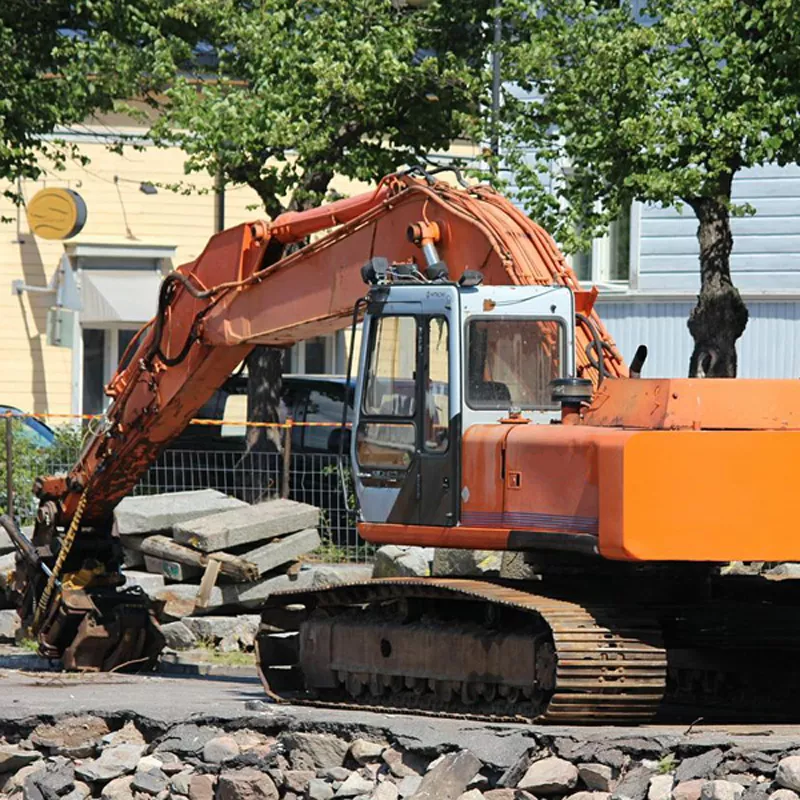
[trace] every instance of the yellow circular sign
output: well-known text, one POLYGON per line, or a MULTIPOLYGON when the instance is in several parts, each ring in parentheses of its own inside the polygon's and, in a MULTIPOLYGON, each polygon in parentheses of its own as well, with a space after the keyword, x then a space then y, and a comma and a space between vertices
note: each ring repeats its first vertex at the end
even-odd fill
POLYGON ((78 234, 85 225, 87 214, 85 202, 77 192, 63 188, 48 188, 39 191, 27 204, 26 210, 28 223, 32 232, 37 236, 45 239, 56 240, 68 239, 78 234))

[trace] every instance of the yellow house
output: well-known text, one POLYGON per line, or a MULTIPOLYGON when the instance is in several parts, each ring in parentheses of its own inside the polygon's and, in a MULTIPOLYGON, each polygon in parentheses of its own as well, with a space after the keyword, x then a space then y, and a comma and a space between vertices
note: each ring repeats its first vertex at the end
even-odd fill
MULTIPOLYGON (((50 240, 33 234, 24 209, 0 200, 0 215, 13 220, 0 225, 0 301, 3 368, 0 372, 0 403, 39 413, 58 415, 99 413, 108 403, 102 391, 135 331, 155 313, 159 280, 165 272, 197 256, 220 224, 212 177, 200 174, 186 177, 183 170, 184 155, 178 148, 160 149, 147 142, 145 130, 109 118, 74 127, 58 136, 78 145, 89 164, 70 159, 64 172, 47 167, 43 179, 23 182, 18 186, 27 203, 43 188, 69 188, 81 195, 88 215, 81 233, 67 240, 50 240), (179 194, 161 187, 183 181, 206 193, 179 194), (110 151, 108 146, 122 139, 143 148, 126 147, 123 156, 110 151), (65 307, 58 314, 54 310, 60 302, 65 307)), ((305 342, 293 348, 289 369, 293 372, 320 373, 345 371, 344 336, 305 342)), ((227 186, 224 197, 224 226, 264 216, 257 195, 247 186, 227 186)), ((337 179, 335 188, 346 195, 366 190, 368 186, 337 179)), ((459 155, 473 155, 471 146, 458 147, 459 155)))

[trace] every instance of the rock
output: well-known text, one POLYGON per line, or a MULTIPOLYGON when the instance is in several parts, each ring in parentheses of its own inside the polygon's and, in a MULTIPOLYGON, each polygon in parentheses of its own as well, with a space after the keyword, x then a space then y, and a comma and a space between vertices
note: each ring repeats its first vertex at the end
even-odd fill
POLYGON ((611 794, 607 792, 589 791, 580 791, 568 796, 565 800, 610 800, 611 794))
POLYGON ((578 769, 579 777, 590 790, 602 792, 610 792, 614 784, 614 774, 612 768, 605 764, 597 763, 583 763, 578 765, 578 769))
POLYGON ((779 789, 769 795, 769 800, 798 800, 798 795, 794 791, 787 789, 779 789))
POLYGON ((758 750, 739 748, 733 748, 726 754, 730 760, 725 762, 723 767, 730 772, 755 772, 771 776, 775 774, 778 762, 778 758, 773 754, 769 754, 758 750))
POLYGON ((128 721, 122 728, 102 737, 102 742, 103 746, 112 746, 122 744, 127 744, 146 745, 146 741, 141 733, 132 721, 128 721))
POLYGON ((33 763, 41 758, 41 754, 34 750, 23 750, 15 746, 6 744, 0 744, 0 773, 15 772, 21 768, 33 763))
POLYGON ((790 756, 780 760, 778 766, 775 777, 778 784, 782 787, 797 791, 800 791, 800 756, 790 756))
POLYGON ((309 800, 331 800, 334 795, 334 791, 332 787, 322 779, 316 778, 311 778, 308 783, 305 797, 309 800))
POLYGON ((288 791, 292 791, 298 794, 304 793, 310 780, 316 777, 316 772, 313 770, 288 770, 282 773, 283 779, 282 784, 288 791))
POLYGON ((354 740, 350 745, 349 754, 358 764, 363 765, 370 762, 379 761, 384 750, 386 749, 387 745, 359 738, 354 740))
POLYGON ((273 746, 277 740, 264 734, 247 729, 240 729, 235 731, 231 734, 242 752, 248 751, 258 747, 265 747, 269 748, 273 746))
MULTIPOLYGON (((458 796, 458 800, 483 800, 485 796, 479 789, 471 789, 458 796)), ((500 798, 500 800, 514 800, 513 793, 507 798, 500 798)), ((502 789, 498 791, 505 792, 509 790, 502 789)))
POLYGON ((317 777, 334 782, 341 782, 345 780, 349 777, 351 771, 349 769, 342 767, 332 767, 330 768, 321 769, 317 771, 317 777))
MULTIPOLYGON (((166 752, 161 752, 145 758, 153 758, 158 766, 167 776, 171 776, 186 769, 186 767, 174 753, 166 752)), ((141 763, 137 767, 137 771, 142 770, 141 763)))
POLYGON ((737 783, 725 780, 712 780, 704 783, 701 789, 701 800, 740 800, 744 792, 744 787, 737 783))
POLYGON ((334 797, 339 798, 350 798, 357 797, 361 795, 367 795, 371 793, 375 785, 374 781, 366 778, 357 772, 352 772, 336 791, 334 797))
POLYGON ((481 550, 470 550, 443 548, 435 548, 432 569, 432 576, 496 576, 500 574, 503 553, 497 551, 481 550))
POLYGON ((87 760, 76 767, 76 774, 87 782, 106 782, 131 772, 135 769, 146 748, 143 746, 131 744, 121 744, 104 749, 98 759, 87 760))
POLYGON ((796 580, 800 579, 800 563, 790 562, 783 562, 763 572, 763 576, 768 580, 776 581, 789 580, 796 580))
POLYGON ((112 780, 104 786, 101 794, 102 800, 133 800, 133 791, 131 787, 133 776, 124 776, 112 780))
POLYGON ((370 796, 370 800, 398 800, 399 796, 398 786, 389 780, 385 780, 377 785, 370 796))
POLYGON ((483 793, 484 800, 516 800, 517 796, 520 792, 512 788, 497 788, 483 793))
POLYGON ((154 769, 142 772, 136 772, 131 785, 134 790, 150 795, 154 796, 168 788, 169 780, 165 773, 159 768, 154 769))
POLYGON ((649 789, 650 781, 654 773, 654 770, 644 766, 640 766, 632 769, 625 774, 617 784, 611 796, 615 800, 643 800, 647 797, 649 789))
POLYGON ((317 769, 343 765, 349 748, 348 743, 335 735, 300 732, 284 733, 279 739, 290 755, 291 762, 295 769, 317 769))
POLYGON ((647 796, 648 800, 671 800, 672 790, 674 782, 674 776, 670 774, 656 775, 651 777, 647 796))
POLYGON ((237 757, 240 753, 240 748, 234 737, 229 735, 222 735, 209 740, 205 744, 203 748, 203 760, 208 763, 215 764, 221 764, 237 757))
POLYGON ((73 789, 68 793, 62 796, 61 800, 88 800, 92 794, 92 790, 87 784, 80 781, 75 781, 73 789))
POLYGON ((278 800, 279 796, 278 790, 269 775, 250 767, 246 767, 241 769, 223 772, 219 778, 216 796, 216 800, 278 800))
POLYGON ((510 766, 506 770, 497 781, 497 788, 511 788, 516 787, 533 762, 533 759, 529 752, 524 753, 510 766))
POLYGON ((125 497, 116 508, 114 514, 116 529, 121 536, 136 534, 140 535, 167 530, 182 522, 221 513, 246 506, 244 502, 227 496, 220 492, 210 489, 176 492, 156 495, 136 496, 125 497))
POLYGON ((677 781, 680 782, 688 781, 693 779, 710 777, 715 770, 723 760, 724 754, 720 749, 716 748, 700 754, 696 756, 685 759, 678 765, 675 775, 677 781))
POLYGON ((173 525, 173 534, 175 541, 205 552, 229 549, 238 545, 262 541, 298 531, 317 528, 319 520, 319 509, 312 506, 286 499, 264 501, 251 506, 246 504, 228 511, 173 525))
POLYGON ((466 789, 467 785, 483 767, 482 762, 468 750, 463 750, 457 753, 452 753, 445 756, 431 769, 426 773, 419 787, 411 797, 415 800, 455 800, 466 789))
POLYGON ((427 548, 391 545, 387 545, 377 550, 373 567, 373 578, 402 577, 425 577, 431 574, 430 562, 431 556, 427 548))
POLYGON ((406 798, 412 796, 417 790, 422 781, 422 776, 415 774, 404 776, 397 784, 400 798, 406 798))
POLYGON ((190 770, 185 770, 172 776, 170 783, 170 788, 173 793, 185 796, 189 796, 191 778, 194 773, 190 770))
POLYGON ((673 788, 672 795, 673 800, 699 800, 702 788, 705 782, 703 779, 695 779, 693 780, 681 782, 673 788))
POLYGON ((20 617, 14 609, 0 609, 0 641, 14 642, 21 625, 20 617))
POLYGON ((29 781, 33 783, 39 791, 44 800, 56 800, 74 789, 75 779, 74 765, 67 759, 59 760, 48 763, 45 768, 32 774, 26 781, 26 788, 29 781))
POLYGON ((576 786, 578 779, 578 770, 572 763, 560 758, 552 756, 533 762, 517 785, 521 789, 530 791, 536 795, 564 794, 576 786))
POLYGON ((172 728, 158 744, 154 752, 171 752, 181 755, 190 755, 199 756, 208 741, 222 734, 221 729, 211 726, 200 726, 190 723, 183 723, 172 728))
POLYGON ((216 776, 204 774, 195 774, 190 777, 189 782, 189 796, 190 800, 214 800, 215 792, 215 787, 217 784, 217 780, 216 776))
POLYGON ((757 782, 746 788, 742 800, 768 800, 770 793, 770 783, 764 782, 759 783, 757 782))
POLYGON ((197 643, 197 638, 193 632, 181 621, 176 621, 162 625, 161 630, 165 639, 166 646, 174 650, 185 650, 194 647, 197 643))
POLYGON ((399 778, 412 777, 420 777, 426 770, 427 764, 420 756, 411 753, 398 751, 390 747, 383 752, 381 758, 387 765, 392 774, 399 778))
MULTIPOLYGON (((329 567, 325 565, 321 565, 312 567, 313 571, 311 586, 312 589, 319 589, 341 585, 346 582, 340 571, 333 567, 329 567)), ((370 578, 368 573, 367 578, 370 578)))
POLYGON ((31 776, 41 770, 41 765, 35 763, 18 769, 15 773, 0 773, 0 778, 7 778, 2 787, 2 796, 11 796, 22 790, 26 780, 31 776))

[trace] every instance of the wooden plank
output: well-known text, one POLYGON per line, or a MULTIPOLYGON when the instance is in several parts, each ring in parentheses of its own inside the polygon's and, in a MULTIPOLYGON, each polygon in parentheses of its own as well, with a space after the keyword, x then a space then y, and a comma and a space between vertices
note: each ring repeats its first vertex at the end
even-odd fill
MULTIPOLYGON (((144 555, 201 569, 205 569, 212 555, 220 564, 221 573, 237 581, 249 581, 257 579, 260 573, 254 564, 241 557, 222 552, 207 554, 199 552, 189 547, 177 543, 163 535, 156 535, 143 539, 134 536, 126 540, 126 545, 131 544, 133 549, 140 550, 144 555)), ((165 572, 166 577, 173 577, 165 572)))
POLYGON ((200 584, 200 588, 195 601, 195 608, 200 609, 204 609, 209 606, 213 590, 220 572, 221 563, 216 557, 210 557, 200 584))

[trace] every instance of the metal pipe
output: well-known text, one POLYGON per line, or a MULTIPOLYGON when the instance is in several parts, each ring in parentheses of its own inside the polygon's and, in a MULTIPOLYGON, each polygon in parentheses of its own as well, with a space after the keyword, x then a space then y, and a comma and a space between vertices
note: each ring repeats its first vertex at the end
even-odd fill
POLYGON ((11 412, 6 412, 5 429, 6 465, 7 515, 14 520, 14 499, 13 476, 13 437, 12 416, 11 412))
MULTIPOLYGON (((490 145, 492 154, 495 158, 499 157, 499 123, 501 80, 501 56, 502 34, 502 20, 500 14, 502 0, 495 0, 495 12, 492 60, 492 90, 491 113, 491 138, 490 145)), ((492 168, 495 172, 498 166, 494 164, 492 168)))

